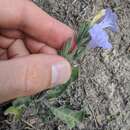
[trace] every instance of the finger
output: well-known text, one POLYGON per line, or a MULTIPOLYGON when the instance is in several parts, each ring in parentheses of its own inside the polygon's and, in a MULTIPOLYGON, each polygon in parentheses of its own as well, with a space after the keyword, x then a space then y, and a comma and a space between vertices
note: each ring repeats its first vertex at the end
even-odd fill
POLYGON ((28 55, 29 53, 29 52, 25 46, 22 40, 18 39, 13 39, 2 36, 0 36, 0 48, 7 49, 8 50, 6 54, 8 53, 8 58, 12 58, 28 55))
POLYGON ((19 38, 23 39, 24 38, 24 34, 20 31, 11 29, 0 29, 0 34, 6 37, 10 38, 21 39, 19 38))
POLYGON ((71 71, 70 64, 64 59, 63 58, 56 55, 50 56, 52 55, 46 55, 40 54, 38 55, 33 55, 22 58, 18 58, 7 61, 4 61, 0 62, 0 102, 2 102, 21 96, 25 96, 33 94, 49 88, 56 85, 64 83, 68 80, 71 74, 71 71))
POLYGON ((8 49, 8 58, 14 58, 18 57, 25 56, 29 55, 29 52, 26 47, 23 41, 24 40, 18 39, 17 39, 13 42, 14 43, 10 45, 8 49))
POLYGON ((7 54, 7 50, 5 49, 0 48, 0 60, 7 60, 8 58, 7 54))
POLYGON ((1 20, 0 21, 0 25, 1 27, 10 28, 14 28, 19 29, 23 31, 29 35, 42 42, 45 43, 54 48, 59 49, 61 48, 67 39, 74 36, 74 33, 72 29, 53 18, 39 8, 33 3, 31 1, 21 0, 23 1, 14 0, 8 1, 10 0, 3 0, 5 1, 0 1, 0 16, 1 20))
POLYGON ((57 53, 56 49, 52 48, 41 42, 39 42, 31 38, 27 37, 25 42, 26 42, 27 47, 31 52, 32 53, 39 53, 52 54, 56 55, 57 53))
POLYGON ((0 48, 6 49, 10 47, 8 46, 10 46, 14 43, 15 39, 8 38, 1 35, 0 36, 0 48))

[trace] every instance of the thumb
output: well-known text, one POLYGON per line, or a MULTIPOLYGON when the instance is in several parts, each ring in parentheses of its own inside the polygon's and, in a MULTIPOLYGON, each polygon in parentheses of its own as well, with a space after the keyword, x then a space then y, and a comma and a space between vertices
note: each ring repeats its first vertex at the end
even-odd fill
POLYGON ((2 102, 22 96, 26 96, 34 94, 41 91, 49 88, 56 85, 64 83, 70 78, 71 72, 71 68, 69 63, 63 58, 59 56, 55 55, 49 55, 39 54, 37 55, 33 55, 21 58, 13 59, 14 60, 2 61, 0 63, 0 102, 2 102))

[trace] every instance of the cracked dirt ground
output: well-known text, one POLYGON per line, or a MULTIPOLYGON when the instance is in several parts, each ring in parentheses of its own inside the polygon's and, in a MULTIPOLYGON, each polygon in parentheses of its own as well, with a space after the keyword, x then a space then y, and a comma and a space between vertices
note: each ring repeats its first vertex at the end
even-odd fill
MULTIPOLYGON (((92 115, 91 117, 86 119, 73 130, 130 130, 130 0, 103 0, 105 1, 99 0, 34 0, 38 5, 45 10, 51 15, 75 29, 77 29, 79 24, 83 21, 89 18, 95 14, 98 10, 104 7, 112 7, 116 12, 118 16, 119 20, 118 19, 119 27, 119 32, 115 34, 110 32, 110 37, 112 42, 113 48, 112 50, 92 49, 86 49, 86 55, 80 67, 80 75, 78 80, 71 86, 70 91, 67 91, 68 99, 62 98, 59 102, 61 105, 65 102, 69 102, 71 106, 76 109, 81 108, 79 107, 84 106, 87 111, 92 115)), ((40 121, 37 117, 33 117, 34 123, 32 123, 33 127, 29 128, 32 130, 35 128, 37 129, 54 130, 69 130, 61 121, 57 121, 53 120, 45 124, 40 121)), ((26 124, 24 123, 13 123, 10 125, 8 125, 7 129, 14 130, 14 129, 25 130, 26 124)), ((25 114, 26 120, 30 122, 31 119, 26 112, 25 114)), ((5 126, 3 124, 3 129, 5 126)), ((29 111, 31 111, 29 107, 29 111)))

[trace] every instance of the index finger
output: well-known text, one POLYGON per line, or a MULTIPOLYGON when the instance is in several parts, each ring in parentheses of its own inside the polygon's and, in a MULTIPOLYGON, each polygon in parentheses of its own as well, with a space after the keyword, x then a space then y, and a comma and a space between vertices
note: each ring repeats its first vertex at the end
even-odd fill
POLYGON ((45 12, 43 11, 32 2, 30 1, 24 0, 20 1, 16 0, 5 0, 1 2, 0 3, 0 12, 3 12, 1 13, 0 14, 1 19, 2 17, 2 21, 0 18, 0 27, 10 28, 14 27, 13 28, 19 29, 25 33, 29 35, 37 40, 45 43, 52 47, 56 48, 57 49, 61 48, 63 44, 64 44, 66 40, 72 37, 72 38, 74 37, 74 33, 73 30, 64 24, 60 22, 54 18, 50 16, 45 12))

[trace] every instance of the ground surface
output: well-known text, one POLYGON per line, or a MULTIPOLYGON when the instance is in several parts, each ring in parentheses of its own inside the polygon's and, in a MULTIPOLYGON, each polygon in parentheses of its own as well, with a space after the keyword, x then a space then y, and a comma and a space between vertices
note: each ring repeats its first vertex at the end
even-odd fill
MULTIPOLYGON (((59 104, 64 104, 64 102, 68 102, 75 109, 79 109, 82 105, 91 115, 91 117, 86 119, 73 130, 130 130, 130 55, 130 1, 128 0, 35 0, 39 6, 45 10, 51 15, 75 29, 77 29, 80 22, 91 17, 100 9, 104 7, 114 7, 114 8, 118 15, 119 20, 118 22, 120 27, 119 29, 119 33, 115 34, 110 34, 113 46, 113 49, 110 51, 99 49, 90 49, 86 51, 86 55, 82 64, 80 68, 80 75, 78 80, 70 87, 70 91, 67 91, 67 98, 63 98, 59 100, 59 104)), ((38 130, 42 129, 47 130, 70 130, 61 121, 57 120, 53 120, 47 123, 43 123, 38 117, 32 114, 32 110, 33 106, 31 106, 24 115, 22 122, 12 122, 10 123, 1 117, 0 130, 10 129, 11 130, 23 130, 28 129, 33 130, 37 129, 38 130)))

